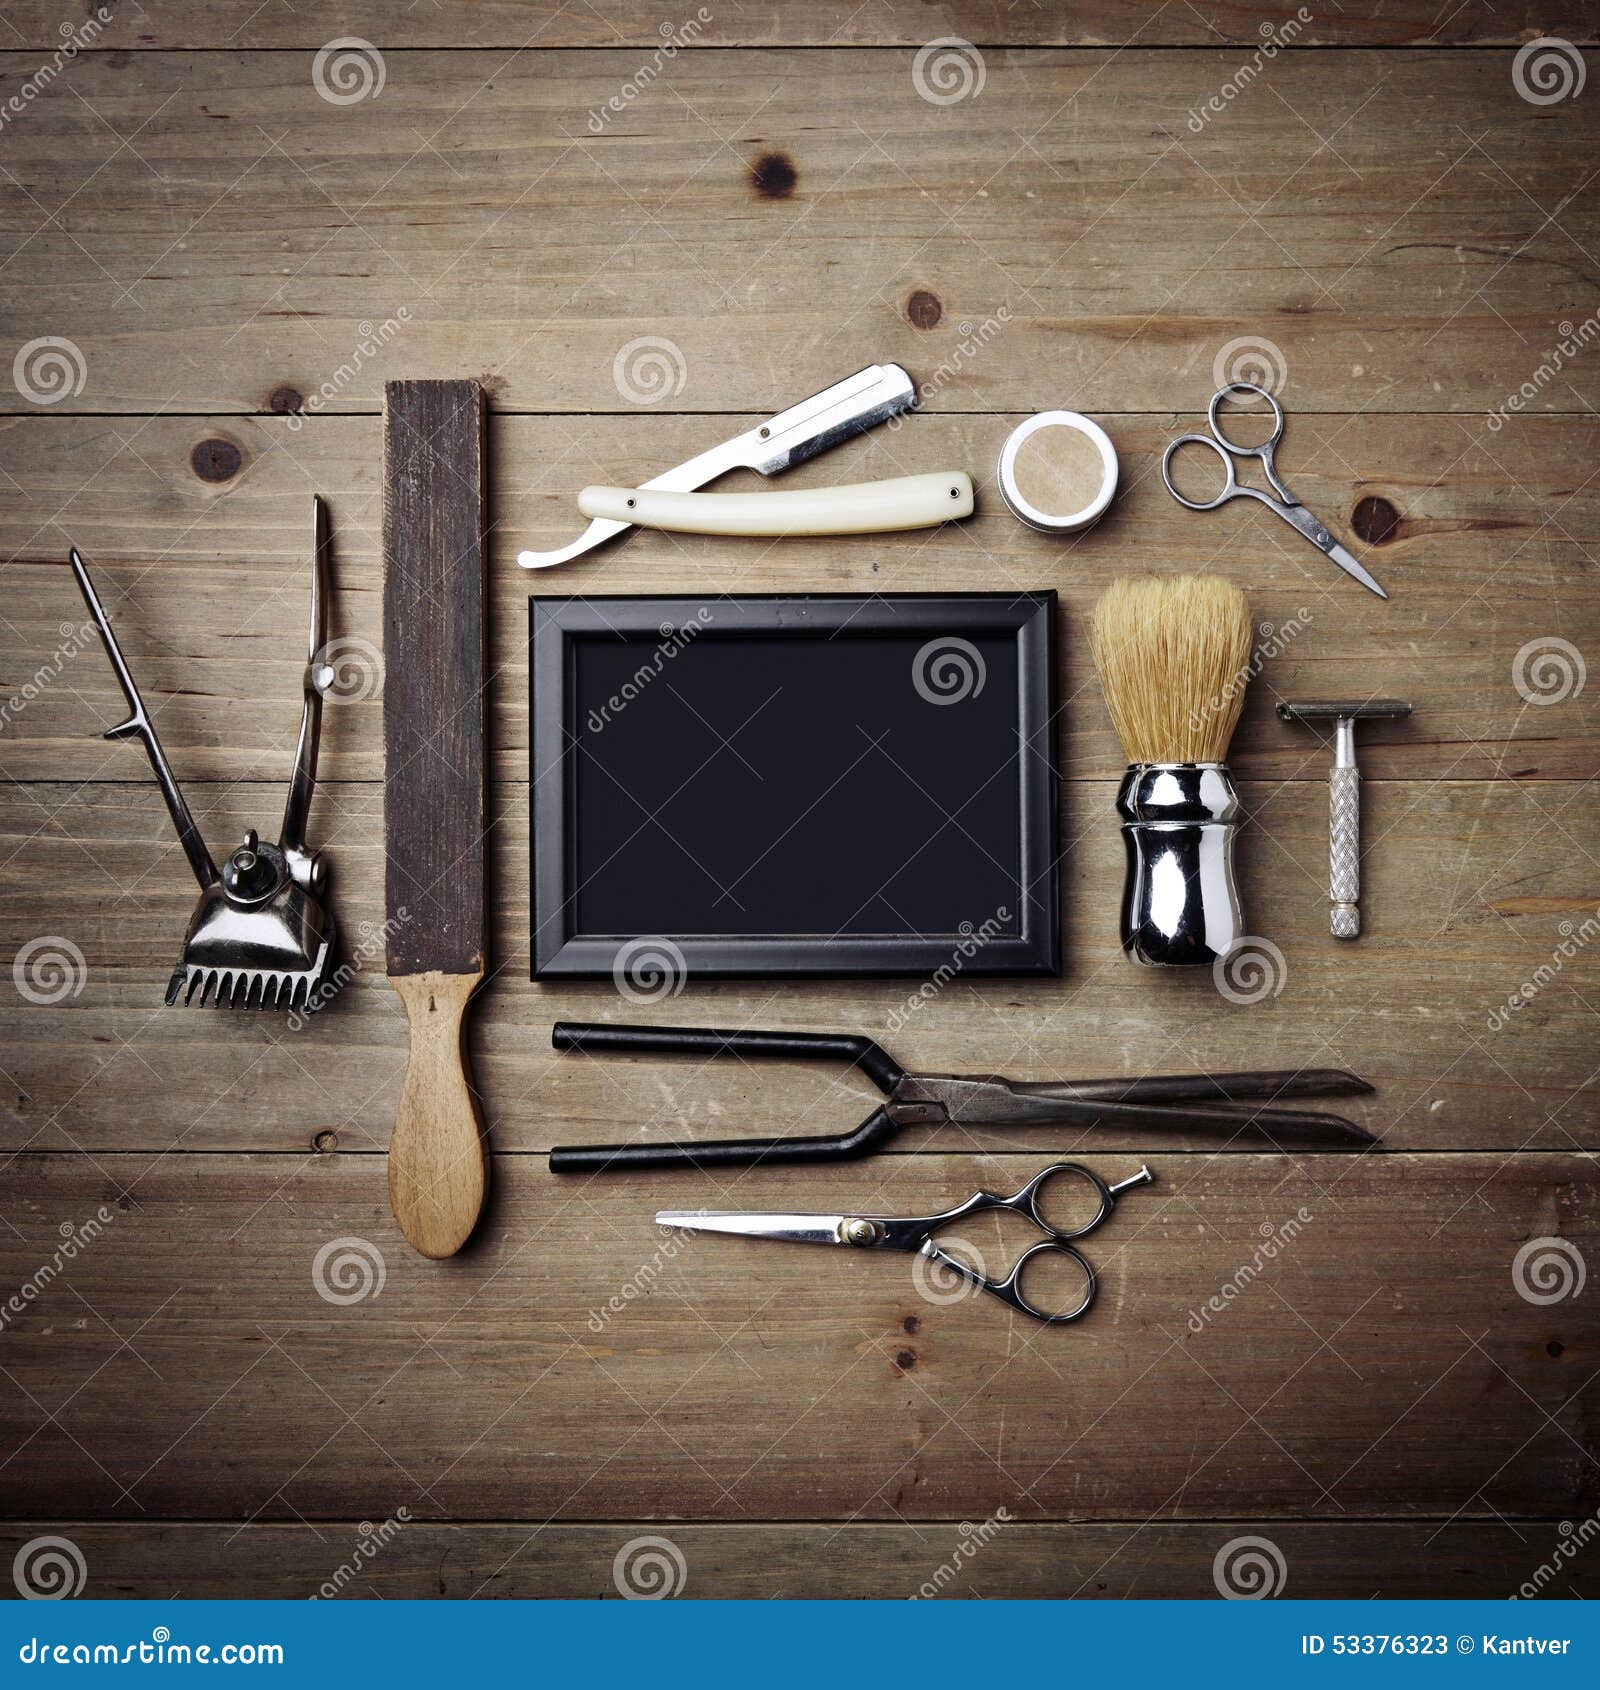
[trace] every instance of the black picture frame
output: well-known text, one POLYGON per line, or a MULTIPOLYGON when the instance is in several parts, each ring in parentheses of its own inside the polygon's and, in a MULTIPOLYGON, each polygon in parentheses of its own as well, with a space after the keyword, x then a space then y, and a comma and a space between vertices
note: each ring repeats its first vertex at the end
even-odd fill
MULTIPOLYGON (((1059 975, 1061 970, 1056 722, 1056 593, 1041 591, 1011 594, 982 593, 548 597, 530 595, 530 719, 532 978, 599 978, 616 973, 626 947, 642 943, 639 932, 584 931, 579 918, 579 893, 598 866, 581 861, 576 786, 579 770, 600 755, 584 743, 598 713, 591 703, 586 728, 579 669, 600 667, 583 641, 631 643, 659 653, 683 642, 652 674, 685 660, 695 630, 702 640, 921 640, 917 661, 944 643, 1006 654, 1005 683, 1014 683, 1015 713, 1002 709, 1005 744, 995 743, 1009 803, 1015 803, 1015 910, 1002 929, 973 938, 968 922, 947 931, 674 933, 668 911, 648 937, 665 942, 668 965, 689 977, 928 976, 947 970, 986 976, 1059 975)), ((839 851, 847 853, 863 829, 896 826, 893 814, 837 817, 839 851)), ((895 663, 881 684, 906 687, 908 673, 895 663)), ((627 707, 650 710, 644 685, 627 707)), ((941 712, 929 712, 927 733, 937 733, 941 712)), ((855 668, 885 647, 865 646, 855 668)), ((765 658, 782 647, 759 647, 765 658)))

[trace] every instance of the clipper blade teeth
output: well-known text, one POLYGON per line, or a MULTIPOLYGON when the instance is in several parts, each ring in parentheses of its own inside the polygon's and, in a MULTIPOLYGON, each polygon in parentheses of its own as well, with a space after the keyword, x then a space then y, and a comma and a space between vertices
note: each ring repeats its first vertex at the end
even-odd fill
POLYGON ((309 1001, 315 981, 312 972, 300 970, 219 969, 200 965, 179 965, 169 984, 165 1002, 170 1006, 178 1001, 181 992, 184 1005, 221 1007, 278 1010, 302 1009, 309 1001))

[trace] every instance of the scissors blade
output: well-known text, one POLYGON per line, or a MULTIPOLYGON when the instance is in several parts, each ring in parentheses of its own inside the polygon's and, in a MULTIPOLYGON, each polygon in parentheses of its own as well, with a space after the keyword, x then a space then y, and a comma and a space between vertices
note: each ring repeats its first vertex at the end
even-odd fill
POLYGON ((1387 593, 1359 561, 1339 542, 1331 540, 1326 548, 1327 553, 1344 571, 1381 598, 1387 599, 1387 593))
POLYGON ((1387 599, 1388 595, 1378 582, 1352 554, 1336 540, 1323 524, 1298 500, 1279 501, 1256 492, 1257 496, 1313 544, 1333 560, 1348 574, 1381 598, 1387 599))
POLYGON ((685 1230, 714 1232, 805 1243, 841 1244, 846 1217, 840 1214, 772 1213, 731 1211, 661 1211, 655 1215, 656 1224, 685 1230))

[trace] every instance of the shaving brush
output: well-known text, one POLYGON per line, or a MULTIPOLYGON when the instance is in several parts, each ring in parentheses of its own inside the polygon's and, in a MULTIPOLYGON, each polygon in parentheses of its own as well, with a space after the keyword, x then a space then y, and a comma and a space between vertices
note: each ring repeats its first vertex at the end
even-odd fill
POLYGON ((1216 575, 1117 579, 1101 597, 1093 620, 1093 652, 1108 706, 1129 763, 1117 800, 1127 857, 1120 930, 1124 949, 1134 960, 1151 965, 1207 964, 1228 953, 1245 933, 1232 863, 1239 804, 1225 761, 1252 671, 1252 631, 1247 603, 1241 590, 1216 575))

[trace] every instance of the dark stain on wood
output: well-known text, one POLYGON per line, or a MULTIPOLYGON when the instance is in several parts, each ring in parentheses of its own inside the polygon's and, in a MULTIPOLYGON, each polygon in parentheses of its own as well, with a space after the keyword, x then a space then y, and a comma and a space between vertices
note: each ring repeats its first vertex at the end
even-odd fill
POLYGON ((752 190, 758 197, 770 200, 780 200, 792 197, 797 183, 797 170, 792 161, 782 152, 773 151, 761 154, 750 168, 749 179, 752 190))
POLYGON ((190 462, 195 474, 203 480, 214 483, 226 482, 238 473, 243 461, 241 449, 233 442, 219 436, 201 441, 192 449, 190 462))
POLYGON ((942 305, 936 294, 924 289, 920 289, 911 293, 906 306, 906 316, 912 326, 921 330, 929 330, 936 326, 942 317, 942 305))
POLYGON ((1400 526, 1400 515, 1394 505, 1382 497, 1370 496, 1359 500, 1352 513, 1351 524, 1360 539, 1371 545, 1383 545, 1394 537, 1400 526))
POLYGON ((297 389, 289 385, 280 385, 273 390, 268 400, 269 409, 275 414, 289 414, 302 412, 304 405, 304 397, 297 389))
POLYGON ((915 1367, 917 1359, 915 1352, 909 1349, 901 1349, 895 1353, 893 1360, 895 1367, 902 1371, 910 1371, 915 1367))
POLYGON ((909 1334, 914 1334, 919 1330, 920 1322, 918 1317, 914 1315, 907 1315, 902 1322, 902 1329, 909 1334))
POLYGON ((1564 1355, 1565 1347, 1561 1341, 1552 1338, 1545 1346, 1546 1353, 1551 1359, 1558 1360, 1564 1355))

